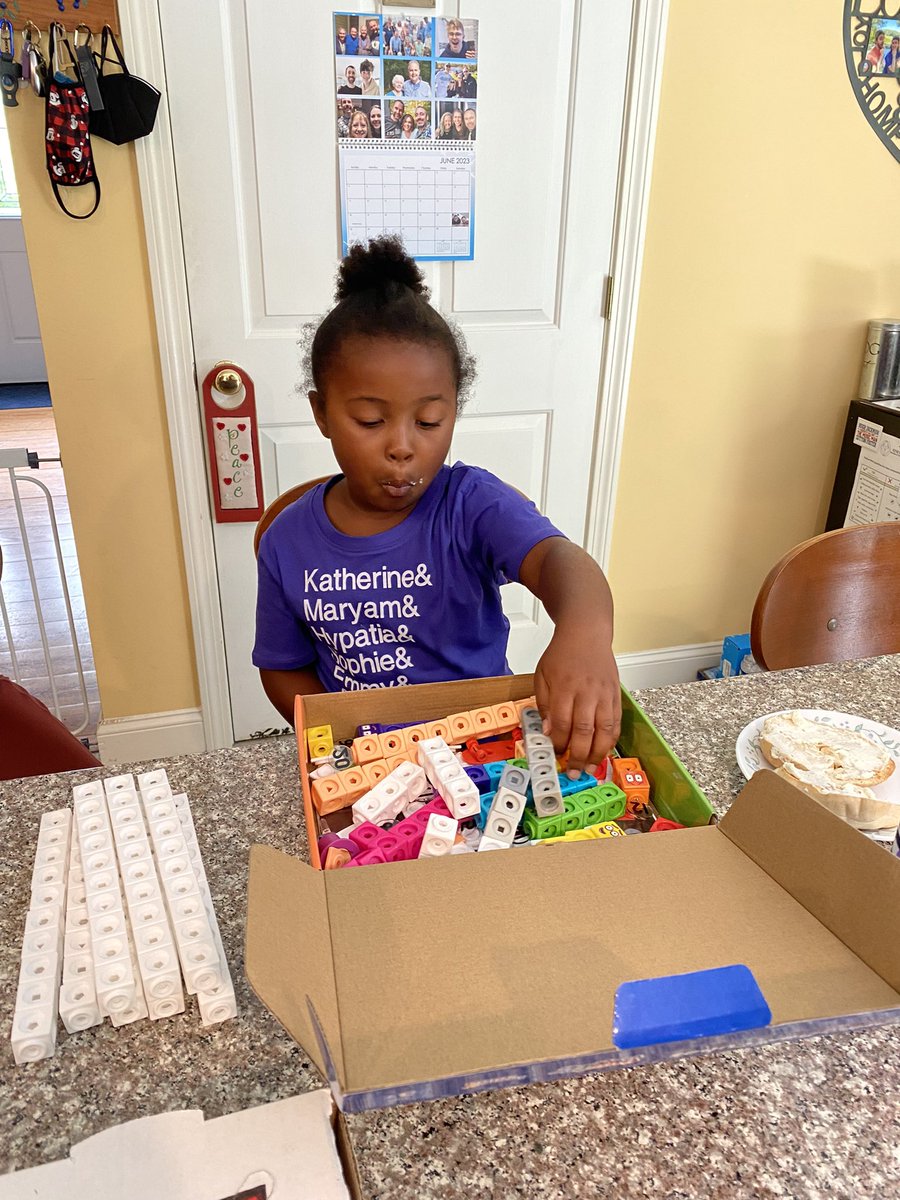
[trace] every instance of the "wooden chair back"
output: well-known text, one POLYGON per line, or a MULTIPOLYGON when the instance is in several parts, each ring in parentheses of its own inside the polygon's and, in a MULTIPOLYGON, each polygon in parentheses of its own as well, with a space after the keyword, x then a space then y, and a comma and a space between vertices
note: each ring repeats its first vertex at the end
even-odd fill
POLYGON ((767 670, 834 662, 900 652, 900 522, 887 522, 832 531, 805 541, 788 552, 770 571, 757 597, 751 620, 751 647, 755 660, 767 670))
POLYGON ((253 546, 255 555, 257 555, 259 543, 263 534, 278 514, 304 494, 318 484, 326 482, 333 475, 325 475, 294 486, 279 496, 267 506, 259 520, 255 529, 253 546))

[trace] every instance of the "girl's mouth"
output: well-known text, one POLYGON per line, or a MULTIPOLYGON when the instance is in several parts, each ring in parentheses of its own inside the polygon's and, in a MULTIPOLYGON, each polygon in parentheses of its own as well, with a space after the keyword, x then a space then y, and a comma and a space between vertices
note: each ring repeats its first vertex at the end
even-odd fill
POLYGON ((424 481, 421 479, 393 479, 380 481, 382 488, 393 498, 402 498, 409 495, 414 488, 424 481))

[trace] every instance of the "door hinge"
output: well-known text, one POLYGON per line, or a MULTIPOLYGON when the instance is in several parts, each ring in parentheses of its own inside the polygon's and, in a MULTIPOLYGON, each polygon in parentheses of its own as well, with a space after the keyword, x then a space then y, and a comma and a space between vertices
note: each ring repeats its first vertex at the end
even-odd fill
POLYGON ((602 319, 609 321, 611 317, 614 288, 614 277, 609 274, 606 278, 605 294, 603 302, 602 313, 602 319))

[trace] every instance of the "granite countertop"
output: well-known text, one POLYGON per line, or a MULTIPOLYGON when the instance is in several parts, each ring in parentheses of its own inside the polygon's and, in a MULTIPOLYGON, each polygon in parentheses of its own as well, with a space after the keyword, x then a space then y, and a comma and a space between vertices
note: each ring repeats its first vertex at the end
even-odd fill
MULTIPOLYGON (((765 1046, 572 1080, 347 1117, 366 1195, 447 1200, 508 1195, 535 1197, 834 1197, 861 1198, 900 1194, 900 1070, 900 1027, 765 1046)), ((181 1018, 113 1029, 109 1024, 60 1039, 54 1058, 16 1069, 7 1045, 0 1070, 0 1170, 7 1171, 64 1156, 72 1143, 117 1122, 172 1108, 201 1107, 209 1117, 323 1086, 315 1069, 250 992, 241 972, 248 846, 257 840, 302 855, 306 849, 299 811, 294 739, 278 739, 240 749, 115 768, 139 771, 164 764, 175 787, 188 793, 237 994, 238 1018, 204 1029, 192 1003, 181 1018)), ((900 728, 900 657, 640 691, 637 698, 721 813, 743 784, 734 759, 734 739, 749 719, 784 707, 817 707, 849 711, 900 728)), ((74 784, 109 772, 87 771, 0 784, 0 1011, 11 1014, 37 825, 41 813, 67 804, 74 784)))

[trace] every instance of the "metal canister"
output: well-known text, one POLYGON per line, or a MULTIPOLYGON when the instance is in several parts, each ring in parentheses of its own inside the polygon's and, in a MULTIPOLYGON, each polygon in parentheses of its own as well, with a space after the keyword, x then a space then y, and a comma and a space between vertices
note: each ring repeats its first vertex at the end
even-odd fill
POLYGON ((900 399, 900 319, 881 319, 869 321, 858 395, 860 399, 874 402, 900 399))

